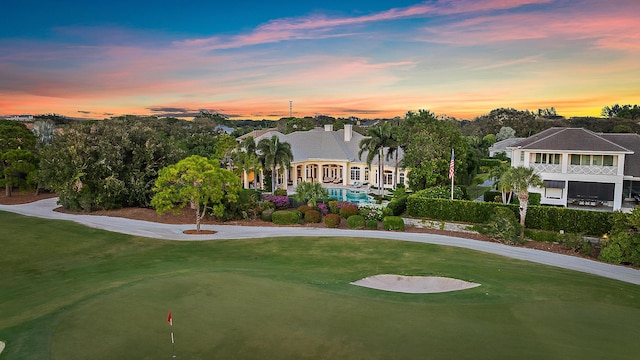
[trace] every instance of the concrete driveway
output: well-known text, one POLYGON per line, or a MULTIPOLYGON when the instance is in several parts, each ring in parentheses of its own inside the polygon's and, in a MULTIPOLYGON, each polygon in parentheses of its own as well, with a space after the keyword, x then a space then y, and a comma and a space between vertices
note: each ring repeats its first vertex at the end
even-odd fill
POLYGON ((15 205, 0 205, 0 210, 31 216, 49 219, 67 220, 95 228, 132 235, 167 240, 192 241, 202 241, 228 239, 240 239, 263 238, 279 236, 342 236, 384 239, 424 243, 465 248, 577 271, 640 285, 640 270, 577 257, 525 248, 509 246, 501 244, 440 235, 382 231, 292 227, 271 227, 220 225, 203 225, 201 229, 216 230, 214 235, 184 235, 182 230, 193 229, 193 224, 178 225, 166 224, 104 216, 66 214, 53 211, 57 206, 57 197, 27 204, 15 205))

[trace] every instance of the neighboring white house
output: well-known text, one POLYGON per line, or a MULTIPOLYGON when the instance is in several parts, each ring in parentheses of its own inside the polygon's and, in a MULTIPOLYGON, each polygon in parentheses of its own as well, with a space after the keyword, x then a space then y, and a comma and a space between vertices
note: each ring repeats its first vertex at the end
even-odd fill
POLYGON ((607 134, 597 133, 581 128, 550 128, 507 147, 512 153, 511 163, 513 167, 521 166, 532 167, 542 179, 546 187, 529 190, 541 193, 541 204, 558 205, 572 205, 589 207, 608 207, 618 211, 624 206, 636 206, 633 196, 640 192, 640 134, 607 134))
POLYGON ((508 158, 512 158, 512 152, 509 148, 515 144, 523 140, 525 138, 508 138, 510 139, 505 139, 497 142, 493 144, 493 145, 489 147, 489 156, 492 157, 501 152, 504 152, 508 158))
MULTIPOLYGON (((250 133, 242 136, 239 140, 252 135, 257 143, 264 138, 268 139, 275 135, 283 142, 290 143, 293 156, 293 160, 289 168, 279 175, 278 186, 289 185, 294 186, 303 181, 349 186, 360 186, 369 184, 373 186, 379 187, 378 164, 376 155, 370 166, 366 164, 367 152, 363 152, 361 158, 358 157, 360 141, 366 137, 352 130, 352 125, 345 124, 344 129, 333 131, 333 125, 326 125, 322 128, 285 134, 275 130, 262 131, 256 134, 250 133)), ((395 188, 396 184, 402 184, 406 186, 408 182, 406 169, 398 168, 398 179, 395 179, 395 155, 388 160, 384 159, 383 179, 385 188, 395 188)), ((260 173, 256 180, 252 173, 243 175, 244 188, 250 187, 250 182, 257 181, 262 186, 260 173)), ((398 163, 402 160, 403 153, 400 148, 398 155, 398 163)), ((384 154, 385 158, 387 154, 386 148, 384 154)))

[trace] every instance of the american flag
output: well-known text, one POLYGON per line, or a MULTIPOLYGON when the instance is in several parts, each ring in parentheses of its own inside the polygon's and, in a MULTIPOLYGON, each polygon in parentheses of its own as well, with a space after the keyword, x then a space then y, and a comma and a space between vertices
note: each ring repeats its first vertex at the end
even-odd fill
POLYGON ((454 164, 455 166, 454 157, 454 150, 452 149, 451 155, 451 159, 449 169, 449 179, 453 179, 454 177, 454 164))

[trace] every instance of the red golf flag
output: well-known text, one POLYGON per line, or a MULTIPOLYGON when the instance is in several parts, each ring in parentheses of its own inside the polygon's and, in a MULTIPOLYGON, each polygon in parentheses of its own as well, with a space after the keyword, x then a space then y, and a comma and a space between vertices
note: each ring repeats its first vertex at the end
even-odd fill
POLYGON ((172 327, 172 314, 170 311, 168 314, 167 321, 172 327))

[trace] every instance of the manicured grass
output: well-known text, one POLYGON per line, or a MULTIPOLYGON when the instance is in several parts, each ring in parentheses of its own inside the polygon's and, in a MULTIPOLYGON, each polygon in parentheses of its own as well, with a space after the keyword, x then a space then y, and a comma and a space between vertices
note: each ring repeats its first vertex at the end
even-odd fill
POLYGON ((637 326, 640 320, 640 286, 458 248, 392 241, 345 238, 289 238, 198 242, 174 242, 133 237, 86 228, 69 222, 43 220, 0 212, 2 233, 0 263, 0 339, 8 343, 2 359, 154 359, 171 357, 171 348, 167 312, 173 311, 177 358, 192 359, 452 359, 567 359, 636 358, 640 350, 637 326), (483 284, 475 289, 441 294, 399 294, 351 286, 349 282, 380 273, 448 276, 483 284))

